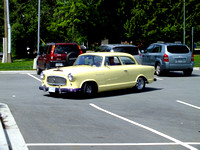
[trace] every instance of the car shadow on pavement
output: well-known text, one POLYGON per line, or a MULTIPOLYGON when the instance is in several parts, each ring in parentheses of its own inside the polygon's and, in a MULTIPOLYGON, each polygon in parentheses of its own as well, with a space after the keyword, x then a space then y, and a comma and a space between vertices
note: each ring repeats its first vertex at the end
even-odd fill
POLYGON ((200 75, 194 73, 193 72, 191 76, 186 76, 182 73, 184 72, 178 71, 170 71, 172 72, 167 72, 164 74, 158 77, 195 77, 200 76, 200 75))
POLYGON ((61 99, 76 100, 89 100, 101 98, 108 97, 113 97, 126 95, 135 94, 140 94, 148 92, 150 92, 158 90, 162 90, 162 88, 156 88, 150 87, 146 87, 143 92, 138 92, 134 89, 133 88, 120 90, 109 91, 105 92, 98 93, 95 95, 91 97, 86 97, 84 96, 80 93, 65 93, 54 95, 53 96, 48 94, 43 95, 45 96, 55 98, 61 99))
POLYGON ((145 91, 138 92, 138 91, 134 89, 130 89, 118 90, 105 92, 99 93, 98 94, 95 98, 110 97, 120 96, 125 95, 136 94, 140 94, 144 93, 158 90, 162 90, 162 88, 155 88, 151 87, 147 87, 143 90, 145 91))

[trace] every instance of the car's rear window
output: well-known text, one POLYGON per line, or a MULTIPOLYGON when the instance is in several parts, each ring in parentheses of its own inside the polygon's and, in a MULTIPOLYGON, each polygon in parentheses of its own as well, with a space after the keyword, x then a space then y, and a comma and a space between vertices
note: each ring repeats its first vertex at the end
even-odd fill
POLYGON ((116 52, 123 52, 128 53, 132 55, 138 55, 139 53, 138 52, 138 48, 136 47, 116 47, 112 49, 116 52))
POLYGON ((167 46, 167 48, 168 52, 173 53, 189 53, 189 50, 186 46, 182 45, 172 45, 174 46, 170 45, 172 46, 167 46))
POLYGON ((80 50, 79 50, 77 45, 56 45, 55 47, 54 54, 66 54, 72 52, 72 51, 75 52, 79 53, 80 50))

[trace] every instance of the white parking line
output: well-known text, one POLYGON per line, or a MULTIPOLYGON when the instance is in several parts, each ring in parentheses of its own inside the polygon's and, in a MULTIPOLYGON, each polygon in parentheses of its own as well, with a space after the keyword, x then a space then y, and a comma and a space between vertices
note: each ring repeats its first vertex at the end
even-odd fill
MULTIPOLYGON (((160 146, 175 145, 179 145, 179 143, 28 143, 25 145, 29 147, 44 146, 160 146)), ((198 142, 184 142, 185 144, 196 145, 200 145, 200 143, 198 142)))
POLYGON ((41 82, 42 82, 40 79, 34 76, 29 73, 26 74, 37 80, 41 82))
POLYGON ((174 142, 187 148, 191 150, 199 150, 197 149, 196 148, 191 146, 188 144, 174 138, 167 135, 156 130, 146 126, 133 121, 126 118, 113 113, 104 109, 103 109, 98 106, 94 104, 90 103, 90 107, 91 106, 97 109, 110 115, 118 118, 125 121, 137 126, 138 126, 147 130, 161 136, 174 142))
POLYGON ((177 100, 177 102, 191 107, 198 109, 200 109, 200 107, 187 103, 179 100, 177 100))

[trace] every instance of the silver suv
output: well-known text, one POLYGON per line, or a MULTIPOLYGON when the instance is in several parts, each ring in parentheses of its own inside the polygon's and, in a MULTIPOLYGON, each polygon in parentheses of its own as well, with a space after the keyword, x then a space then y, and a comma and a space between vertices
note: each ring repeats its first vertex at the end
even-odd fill
POLYGON ((183 71, 183 72, 185 76, 189 76, 192 74, 194 63, 194 57, 192 53, 187 46, 183 44, 169 43, 153 43, 144 51, 142 51, 142 64, 144 65, 148 65, 155 66, 156 73, 158 76, 168 71, 183 71))

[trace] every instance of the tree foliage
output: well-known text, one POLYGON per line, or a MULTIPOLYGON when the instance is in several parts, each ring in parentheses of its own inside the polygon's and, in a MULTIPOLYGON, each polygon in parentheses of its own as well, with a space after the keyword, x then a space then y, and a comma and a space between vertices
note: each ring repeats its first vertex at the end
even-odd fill
MULTIPOLYGON (((43 41, 48 42, 68 42, 87 43, 90 45, 95 43, 100 44, 102 40, 109 39, 109 43, 119 43, 122 41, 133 41, 134 45, 142 42, 148 44, 152 42, 160 41, 166 41, 171 42, 183 40, 183 0, 135 0, 41 0, 41 17, 40 36, 43 41)), ((38 0, 10 0, 9 2, 11 27, 12 31, 12 53, 18 56, 26 57, 27 47, 31 48, 31 53, 37 49, 37 38, 38 16, 38 0)), ((200 25, 198 20, 200 20, 200 2, 197 0, 186 0, 186 39, 187 45, 190 41, 191 35, 191 28, 194 27, 195 35, 194 39, 199 41, 200 29, 200 25)), ((4 35, 3 0, 0 0, 0 9, 1 15, 0 19, 1 23, 0 28, 0 35, 2 39, 4 35)))

